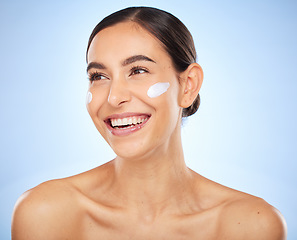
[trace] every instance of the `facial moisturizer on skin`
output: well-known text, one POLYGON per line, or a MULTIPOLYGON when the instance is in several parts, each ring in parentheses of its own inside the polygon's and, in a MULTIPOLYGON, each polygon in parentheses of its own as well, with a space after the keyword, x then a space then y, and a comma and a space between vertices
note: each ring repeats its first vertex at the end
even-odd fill
POLYGON ((92 94, 89 90, 87 94, 87 98, 86 101, 88 105, 92 100, 92 94))
POLYGON ((148 89, 147 94, 150 98, 154 98, 159 96, 166 92, 168 89, 170 85, 170 83, 168 82, 160 82, 158 83, 157 83, 153 85, 148 89))

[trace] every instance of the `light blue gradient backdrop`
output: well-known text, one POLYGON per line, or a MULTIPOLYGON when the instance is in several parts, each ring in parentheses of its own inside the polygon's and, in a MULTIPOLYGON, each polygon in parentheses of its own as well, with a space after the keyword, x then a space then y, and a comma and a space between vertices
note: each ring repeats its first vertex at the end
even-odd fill
POLYGON ((297 239, 297 226, 295 217, 297 213, 296 167, 297 129, 296 98, 297 8, 296 1, 155 1, 15 1, 0 1, 0 28, 1 32, 0 49, 0 72, 1 138, 0 142, 1 174, 0 239, 10 239, 10 227, 11 215, 15 201, 26 190, 46 180, 69 176, 97 166, 113 158, 113 153, 99 135, 87 113, 85 106, 85 98, 88 84, 86 73, 85 52, 89 34, 98 21, 112 12, 128 6, 139 5, 153 6, 169 11, 181 19, 188 27, 194 36, 200 63, 204 69, 205 77, 201 92, 201 107, 196 115, 186 121, 182 130, 186 161, 189 166, 202 175, 225 185, 262 197, 281 211, 287 220, 290 240, 297 239))

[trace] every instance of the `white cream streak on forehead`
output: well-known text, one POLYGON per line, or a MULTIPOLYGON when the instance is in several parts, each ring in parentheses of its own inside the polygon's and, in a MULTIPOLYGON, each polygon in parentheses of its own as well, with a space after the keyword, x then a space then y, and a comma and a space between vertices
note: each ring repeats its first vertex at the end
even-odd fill
POLYGON ((154 98, 159 96, 166 92, 170 86, 170 83, 168 82, 161 82, 157 83, 153 85, 148 89, 147 94, 150 98, 154 98))
POLYGON ((86 101, 88 105, 92 100, 92 94, 89 90, 87 93, 87 96, 86 101))

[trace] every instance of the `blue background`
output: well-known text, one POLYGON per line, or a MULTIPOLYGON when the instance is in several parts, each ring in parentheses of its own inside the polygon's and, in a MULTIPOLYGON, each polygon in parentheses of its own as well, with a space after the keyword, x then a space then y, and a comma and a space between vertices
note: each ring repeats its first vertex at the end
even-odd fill
POLYGON ((18 197, 25 191, 46 180, 69 176, 97 166, 113 158, 114 154, 103 140, 93 125, 85 107, 85 100, 88 84, 86 72, 85 53, 88 38, 94 26, 105 16, 122 8, 135 5, 144 5, 157 7, 173 13, 185 23, 194 36, 198 55, 198 61, 204 69, 205 77, 201 92, 201 106, 197 114, 185 121, 182 131, 186 161, 189 167, 208 178, 228 186, 263 198, 282 212, 288 223, 288 239, 297 239, 297 226, 295 217, 297 212, 296 170, 297 150, 296 78, 297 8, 296 1, 193 1, 189 0, 177 1, 112 1, 12 1, 0 1, 0 83, 1 131, 0 142, 1 176, 0 194, 1 198, 0 213, 0 239, 10 239, 10 224, 13 207, 18 197))

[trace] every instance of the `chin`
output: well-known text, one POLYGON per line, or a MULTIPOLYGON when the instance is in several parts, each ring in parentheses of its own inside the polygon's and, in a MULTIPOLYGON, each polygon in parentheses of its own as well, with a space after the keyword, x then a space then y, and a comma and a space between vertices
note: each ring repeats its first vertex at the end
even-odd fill
POLYGON ((157 142, 152 140, 149 142, 145 139, 139 140, 139 139, 136 141, 127 141, 115 142, 114 141, 112 145, 110 145, 113 150, 118 157, 123 159, 132 160, 137 160, 137 161, 148 157, 151 156, 157 147, 157 142))

